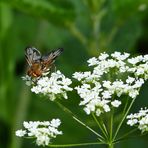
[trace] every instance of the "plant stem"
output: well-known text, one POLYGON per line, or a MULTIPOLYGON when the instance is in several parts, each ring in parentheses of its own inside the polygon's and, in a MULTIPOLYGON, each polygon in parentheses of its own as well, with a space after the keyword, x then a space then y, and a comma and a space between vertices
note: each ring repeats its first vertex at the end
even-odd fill
POLYGON ((91 128, 85 124, 77 118, 73 116, 73 120, 74 119, 79 123, 85 127, 93 133, 98 136, 100 141, 104 143, 105 140, 104 137, 103 137, 91 128), (101 139, 100 140, 100 138, 101 138, 101 139))
POLYGON ((124 138, 138 130, 138 128, 136 128, 126 133, 122 136, 113 142, 116 143, 121 142, 119 141, 126 139, 124 138))
POLYGON ((57 148, 62 147, 71 147, 84 146, 92 145, 96 145, 103 144, 98 142, 94 142, 92 143, 85 143, 73 144, 69 144, 55 145, 48 145, 48 147, 57 147, 55 148, 59 147, 57 148))
POLYGON ((122 119, 118 126, 114 136, 113 138, 113 142, 114 141, 123 123, 127 115, 133 104, 135 100, 136 99, 133 99, 130 104, 122 119))
POLYGON ((61 109, 62 109, 67 113, 72 116, 72 118, 85 127, 89 130, 100 138, 101 138, 100 141, 103 142, 104 141, 104 137, 103 137, 91 128, 88 126, 83 122, 79 119, 77 119, 79 118, 66 107, 59 102, 57 101, 55 101, 61 109))
POLYGON ((108 144, 108 148, 114 148, 114 144, 112 142, 108 144))
POLYGON ((113 119, 114 111, 113 107, 111 113, 110 126, 110 141, 112 141, 113 128, 113 119))
POLYGON ((128 105, 129 99, 129 98, 128 96, 123 110, 123 115, 124 115, 128 105))
POLYGON ((92 113, 92 115, 95 121, 104 135, 107 139, 108 138, 107 135, 109 133, 106 133, 106 130, 104 130, 99 122, 96 117, 94 113, 92 113))

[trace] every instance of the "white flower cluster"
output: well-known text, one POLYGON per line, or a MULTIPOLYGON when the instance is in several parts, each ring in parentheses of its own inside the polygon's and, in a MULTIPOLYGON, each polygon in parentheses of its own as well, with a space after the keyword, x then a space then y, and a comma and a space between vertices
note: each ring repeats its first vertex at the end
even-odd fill
MULTIPOLYGON (((71 79, 65 77, 60 71, 57 71, 53 73, 52 72, 50 77, 46 77, 48 76, 38 78, 34 84, 31 89, 31 91, 37 94, 41 94, 46 95, 48 96, 50 100, 54 101, 55 100, 57 96, 62 95, 66 100, 68 97, 66 92, 68 91, 72 91, 73 89, 70 87, 68 86, 72 83, 71 79)), ((29 84, 29 79, 25 79, 27 80, 26 83, 29 84)))
POLYGON ((142 56, 138 56, 134 58, 129 58, 130 54, 126 53, 122 54, 119 52, 115 52, 110 56, 105 53, 100 54, 99 58, 94 57, 88 60, 88 66, 92 66, 94 67, 92 71, 80 72, 75 72, 73 75, 74 78, 81 82, 81 85, 75 87, 79 95, 83 100, 79 104, 84 106, 84 111, 88 114, 92 113, 90 112, 95 112, 97 116, 104 112, 109 112, 111 109, 111 107, 119 107, 120 103, 122 102, 118 100, 120 96, 124 94, 130 96, 128 97, 135 98, 139 94, 139 90, 142 85, 144 81, 148 79, 148 55, 142 56))
POLYGON ((36 138, 36 144, 39 146, 43 146, 48 145, 50 144, 52 139, 55 138, 56 138, 57 135, 62 135, 62 131, 58 131, 58 129, 57 129, 61 123, 62 122, 58 119, 53 119, 49 122, 50 121, 39 122, 41 121, 34 121, 36 122, 30 121, 28 122, 24 121, 23 125, 25 129, 26 130, 17 130, 16 132, 16 136, 21 137, 31 137, 36 138))
POLYGON ((127 122, 128 125, 133 126, 137 126, 138 128, 139 129, 143 132, 141 133, 146 132, 148 132, 148 110, 146 107, 145 109, 141 108, 142 109, 138 112, 140 113, 131 114, 127 116, 128 121, 127 122))

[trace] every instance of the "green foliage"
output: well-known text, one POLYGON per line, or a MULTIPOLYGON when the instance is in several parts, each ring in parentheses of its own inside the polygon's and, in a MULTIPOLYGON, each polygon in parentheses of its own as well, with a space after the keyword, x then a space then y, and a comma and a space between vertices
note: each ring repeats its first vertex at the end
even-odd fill
MULTIPOLYGON (((21 124, 25 120, 47 120, 50 118, 58 117, 62 119, 64 124, 64 136, 58 139, 56 143, 68 143, 85 142, 86 137, 90 142, 93 138, 91 134, 80 127, 75 123, 65 114, 63 114, 59 108, 55 104, 31 94, 20 77, 25 74, 25 69, 24 48, 29 45, 32 45, 38 48, 43 52, 53 48, 62 47, 65 49, 63 53, 56 63, 58 69, 59 69, 66 75, 70 77, 73 72, 86 69, 85 61, 93 55, 97 56, 101 51, 111 52, 115 50, 138 53, 137 46, 147 52, 146 42, 148 38, 146 33, 147 29, 147 22, 148 14, 147 9, 140 11, 139 8, 142 4, 148 6, 148 0, 87 0, 0 0, 0 15, 1 19, 0 24, 0 102, 0 134, 1 137, 5 136, 6 141, 3 143, 0 137, 0 147, 19 148, 19 147, 32 147, 31 143, 26 141, 22 146, 22 142, 15 138, 14 132, 21 124), (138 39, 146 40, 145 41, 141 48, 138 44, 138 39), (82 134, 77 135, 77 131, 81 131, 82 134)), ((73 98, 69 98, 67 106, 77 113, 78 109, 79 97, 72 93, 73 98)), ((140 97, 142 99, 141 104, 146 105, 144 104, 147 94, 146 90, 145 86, 140 97)), ((79 114, 86 123, 90 121, 89 117, 86 117, 83 112, 79 114)), ((133 147, 137 144, 131 146, 127 141, 126 147, 133 147)), ((146 138, 139 141, 147 144, 146 138)), ((94 123, 91 126, 95 128, 94 123)))
POLYGON ((60 1, 54 0, 56 1, 42 0, 31 0, 33 1, 27 0, 7 0, 7 3, 11 4, 11 6, 22 12, 26 13, 26 14, 34 16, 38 18, 44 19, 55 25, 61 26, 65 25, 65 22, 69 21, 73 21, 74 19, 75 18, 73 5, 66 0, 62 0, 62 4, 60 1))

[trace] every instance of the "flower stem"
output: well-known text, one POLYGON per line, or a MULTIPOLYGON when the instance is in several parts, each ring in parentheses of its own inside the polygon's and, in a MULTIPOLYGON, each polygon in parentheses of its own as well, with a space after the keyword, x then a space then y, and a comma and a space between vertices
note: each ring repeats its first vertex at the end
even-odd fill
POLYGON ((123 140, 129 135, 133 133, 139 129, 137 128, 134 129, 126 133, 122 136, 113 142, 116 143, 117 143, 121 141, 122 140, 123 140))
POLYGON ((92 143, 86 143, 72 144, 65 144, 57 145, 53 145, 51 144, 47 146, 50 147, 57 147, 55 148, 59 147, 57 148, 62 147, 71 147, 84 146, 92 145, 96 145, 103 144, 98 142, 94 142, 92 143))
POLYGON ((123 110, 123 115, 124 115, 128 105, 129 99, 129 98, 128 96, 123 110))
POLYGON ((127 115, 133 104, 135 100, 136 99, 133 99, 130 104, 122 119, 118 126, 114 136, 113 138, 113 142, 114 141, 123 123, 127 115))
POLYGON ((112 142, 108 144, 108 148, 114 148, 114 144, 112 142))
POLYGON ((73 116, 73 120, 74 119, 79 123, 85 127, 93 133, 98 136, 100 141, 104 143, 105 140, 104 137, 103 137, 91 128, 85 124, 77 118, 73 116), (101 138, 101 139, 100 140, 100 138, 101 138))
POLYGON ((113 107, 111 113, 110 126, 110 141, 112 141, 113 128, 113 119, 114 111, 113 107))
POLYGON ((72 118, 85 127, 93 133, 98 136, 100 141, 103 142, 104 141, 104 137, 103 137, 91 128, 88 126, 83 122, 79 119, 78 118, 74 113, 73 113, 66 107, 59 102, 57 101, 55 101, 61 109, 65 110, 63 111, 71 115, 72 117, 72 118), (100 138, 101 138, 101 139, 100 140, 100 138))
POLYGON ((104 130, 104 127, 101 127, 104 125, 101 126, 100 122, 98 121, 94 113, 92 113, 92 115, 95 121, 104 135, 107 139, 108 137, 107 138, 108 133, 105 133, 108 131, 104 130))

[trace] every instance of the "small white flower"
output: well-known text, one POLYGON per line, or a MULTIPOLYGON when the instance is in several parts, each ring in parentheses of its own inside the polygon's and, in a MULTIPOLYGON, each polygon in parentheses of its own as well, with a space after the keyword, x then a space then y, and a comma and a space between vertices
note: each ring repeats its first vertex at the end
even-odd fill
POLYGON ((146 116, 142 118, 139 122, 140 125, 148 124, 148 115, 146 115, 146 116))
POLYGON ((84 110, 88 116, 91 112, 90 109, 86 107, 84 107, 84 110))
POLYGON ((50 137, 49 139, 48 135, 42 135, 42 134, 38 136, 36 140, 36 144, 39 146, 43 145, 44 146, 49 144, 50 142, 50 137))
POLYGON ((109 89, 110 87, 111 89, 111 82, 109 81, 103 81, 103 87, 105 87, 109 89))
POLYGON ((129 96, 134 99, 134 97, 135 99, 138 94, 139 96, 139 91, 137 90, 132 89, 132 90, 129 91, 129 96))
POLYGON ((115 58, 116 58, 120 57, 121 53, 120 52, 116 52, 116 51, 110 55, 115 58))
POLYGON ((37 128, 39 126, 40 122, 34 122, 30 121, 30 122, 25 121, 24 120, 23 125, 26 129, 37 128))
POLYGON ((82 78, 83 80, 83 76, 82 73, 78 72, 76 72, 73 74, 73 78, 77 79, 79 82, 82 78))
POLYGON ((16 136, 21 137, 22 137, 26 134, 26 130, 21 130, 23 129, 19 130, 18 130, 15 132, 16 136))
POLYGON ((133 120, 128 120, 127 124, 131 126, 135 125, 138 121, 137 119, 131 119, 133 120))
POLYGON ((88 66, 93 66, 98 64, 98 62, 97 58, 94 57, 92 58, 87 61, 89 64, 88 66))
POLYGON ((73 74, 73 78, 77 79, 78 81, 82 81, 81 80, 91 76, 91 72, 89 71, 83 73, 81 72, 76 72, 73 74))
POLYGON ((51 124, 51 126, 56 127, 58 127, 61 123, 60 119, 52 119, 51 124))
MULTIPOLYGON (((107 60, 105 59, 109 57, 109 55, 105 53, 101 53, 99 57, 97 58, 100 60, 107 60)), ((96 62, 96 64, 97 64, 97 63, 96 62)))
POLYGON ((116 61, 112 59, 108 59, 107 63, 108 67, 108 68, 112 68, 117 66, 117 62, 116 61))
POLYGON ((111 102, 112 106, 116 107, 116 108, 120 106, 121 105, 121 101, 117 100, 115 100, 111 102))
POLYGON ((105 104, 103 107, 103 108, 105 112, 109 112, 110 110, 110 109, 109 105, 105 104))
POLYGON ((113 52, 115 53, 111 54, 111 56, 118 60, 122 60, 120 61, 127 59, 128 58, 130 54, 128 53, 121 54, 120 52, 113 52))
POLYGON ((135 81, 135 78, 128 76, 128 80, 127 78, 126 83, 131 84, 135 81))
POLYGON ((140 88, 144 83, 144 81, 141 77, 139 80, 135 81, 135 85, 134 83, 133 88, 140 88))
POLYGON ((42 87, 38 86, 37 88, 37 86, 33 86, 31 89, 31 91, 37 94, 38 94, 42 92, 42 87))
POLYGON ((145 56, 144 54, 143 61, 144 62, 148 62, 148 54, 146 54, 145 56))
POLYGON ((109 91, 106 91, 102 92, 102 98, 106 99, 111 98, 111 94, 112 95, 109 91))
POLYGON ((144 74, 144 69, 141 67, 139 67, 136 72, 137 75, 141 75, 144 74))
POLYGON ((143 59, 143 57, 141 56, 136 56, 138 57, 128 59, 128 61, 129 63, 134 65, 142 61, 143 59))

